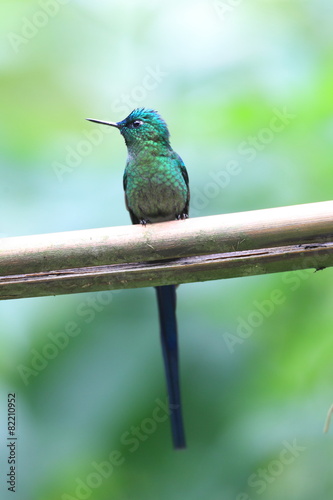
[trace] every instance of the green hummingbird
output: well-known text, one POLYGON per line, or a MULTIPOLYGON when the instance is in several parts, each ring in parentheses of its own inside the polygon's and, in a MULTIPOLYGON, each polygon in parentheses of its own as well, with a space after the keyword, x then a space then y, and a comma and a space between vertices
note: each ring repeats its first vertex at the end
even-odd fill
MULTIPOLYGON (((110 122, 92 119, 87 120, 118 128, 124 138, 128 151, 128 155, 123 180, 126 206, 129 212, 133 224, 143 224, 161 222, 178 219, 184 219, 188 218, 190 193, 188 173, 181 158, 172 148, 170 144, 168 127, 163 119, 155 110, 143 108, 136 108, 125 119, 119 122, 110 122)), ((176 285, 165 285, 156 287, 159 313, 161 339, 167 384, 171 424, 174 448, 179 449, 186 447, 182 415, 179 381, 177 328, 176 311, 176 285)))

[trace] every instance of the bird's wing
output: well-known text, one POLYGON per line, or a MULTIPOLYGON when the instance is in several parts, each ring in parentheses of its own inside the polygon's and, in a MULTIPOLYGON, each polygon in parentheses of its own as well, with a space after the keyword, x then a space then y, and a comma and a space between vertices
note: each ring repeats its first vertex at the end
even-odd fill
POLYGON ((175 154, 175 158, 179 167, 181 171, 181 173, 187 187, 187 197, 186 204, 184 209, 184 213, 187 217, 188 216, 189 208, 190 195, 189 184, 189 178, 187 170, 183 161, 181 157, 176 153, 175 154))
POLYGON ((126 192, 127 182, 127 176, 126 169, 123 176, 123 187, 125 192, 126 192))

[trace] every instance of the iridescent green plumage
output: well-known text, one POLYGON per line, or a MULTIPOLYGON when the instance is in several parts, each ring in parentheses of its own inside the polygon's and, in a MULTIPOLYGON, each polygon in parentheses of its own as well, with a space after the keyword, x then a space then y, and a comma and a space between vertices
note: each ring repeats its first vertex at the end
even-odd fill
POLYGON ((133 223, 142 222, 157 222, 187 217, 189 200, 188 177, 184 163, 177 153, 172 150, 169 140, 169 133, 165 123, 156 111, 140 108, 135 110, 124 120, 117 124, 121 133, 124 137, 128 150, 128 156, 124 176, 124 187, 126 198, 126 204, 131 216, 133 223))

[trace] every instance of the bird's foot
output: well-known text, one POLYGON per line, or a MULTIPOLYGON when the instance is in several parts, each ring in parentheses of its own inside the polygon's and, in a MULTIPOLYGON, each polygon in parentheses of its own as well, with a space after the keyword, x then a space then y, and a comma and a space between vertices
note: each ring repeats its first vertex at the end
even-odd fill
POLYGON ((184 220, 188 218, 189 217, 187 213, 181 213, 183 214, 179 214, 176 216, 176 220, 184 220))

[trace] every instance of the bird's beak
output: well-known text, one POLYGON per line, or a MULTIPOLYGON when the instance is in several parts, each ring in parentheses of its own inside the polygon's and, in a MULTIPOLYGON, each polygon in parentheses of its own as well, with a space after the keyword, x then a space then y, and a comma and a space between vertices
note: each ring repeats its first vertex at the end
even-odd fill
POLYGON ((86 120, 100 124, 111 126, 118 128, 119 128, 119 125, 115 122, 111 122, 105 121, 94 119, 87 118, 86 120))

